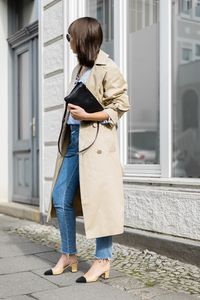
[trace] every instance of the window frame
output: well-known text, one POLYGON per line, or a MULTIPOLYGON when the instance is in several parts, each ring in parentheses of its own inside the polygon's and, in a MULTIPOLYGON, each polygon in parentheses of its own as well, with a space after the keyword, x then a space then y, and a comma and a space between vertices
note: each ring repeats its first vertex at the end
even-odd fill
MULTIPOLYGON (((160 54, 159 63, 160 67, 159 84, 159 99, 160 119, 159 124, 160 130, 159 134, 160 142, 159 151, 160 149, 160 164, 131 164, 133 165, 127 164, 127 116, 125 115, 120 123, 120 146, 121 160, 124 167, 124 176, 160 177, 171 178, 172 150, 171 143, 172 139, 171 116, 171 1, 160 0, 160 12, 159 45, 160 54)), ((127 20, 127 6, 126 1, 119 1, 121 5, 119 8, 120 15, 118 21, 119 26, 121 29, 117 34, 127 36, 127 28, 125 24, 127 22, 122 22, 124 14, 124 20, 127 20)), ((120 57, 119 65, 123 67, 122 70, 127 78, 127 63, 120 57)), ((127 40, 124 44, 123 54, 127 52, 127 40)), ((117 57, 114 58, 117 62, 117 57)))
POLYGON ((182 5, 182 1, 184 0, 179 0, 180 10, 179 9, 180 15, 180 16, 189 20, 196 20, 200 21, 200 16, 197 16, 196 13, 196 4, 198 4, 198 1, 200 6, 200 0, 188 0, 191 1, 191 12, 187 13, 189 14, 183 12, 182 7, 183 7, 182 5))

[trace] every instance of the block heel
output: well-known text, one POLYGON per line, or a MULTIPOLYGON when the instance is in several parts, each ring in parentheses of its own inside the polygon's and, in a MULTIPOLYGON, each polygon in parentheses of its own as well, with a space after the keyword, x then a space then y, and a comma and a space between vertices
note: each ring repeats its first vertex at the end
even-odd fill
POLYGON ((109 275, 111 275, 109 273, 111 272, 107 271, 105 272, 100 276, 105 279, 109 279, 109 275))
POLYGON ((71 265, 71 272, 74 273, 78 271, 78 265, 79 264, 75 263, 71 265))

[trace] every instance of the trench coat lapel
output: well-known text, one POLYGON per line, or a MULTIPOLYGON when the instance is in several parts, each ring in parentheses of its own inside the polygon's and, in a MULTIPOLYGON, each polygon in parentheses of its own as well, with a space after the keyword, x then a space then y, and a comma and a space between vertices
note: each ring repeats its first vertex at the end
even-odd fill
MULTIPOLYGON (((101 50, 100 50, 94 65, 92 68, 90 75, 86 83, 86 87, 90 90, 97 99, 99 98, 98 92, 98 88, 97 88, 102 81, 106 71, 106 69, 101 67, 100 69, 99 66, 106 66, 109 55, 104 52, 101 50)), ((101 100, 100 98, 99 100, 101 100)))
MULTIPOLYGON (((101 67, 101 75, 98 66, 106 65, 109 55, 104 52, 105 51, 100 50, 94 65, 91 70, 91 72, 88 78, 86 83, 86 87, 98 98, 98 94, 99 93, 95 92, 97 85, 99 82, 99 80, 101 80, 105 74, 105 69, 102 69, 101 67), (98 73, 97 71, 98 68, 98 73)), ((71 81, 67 90, 67 94, 69 94, 74 87, 75 80, 81 66, 79 63, 76 66, 72 75, 71 81)))

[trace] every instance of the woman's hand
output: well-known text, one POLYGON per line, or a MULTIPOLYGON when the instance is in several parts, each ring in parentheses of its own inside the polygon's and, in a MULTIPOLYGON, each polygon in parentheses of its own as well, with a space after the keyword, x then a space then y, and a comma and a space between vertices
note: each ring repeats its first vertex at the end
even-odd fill
POLYGON ((86 120, 89 114, 82 108, 80 106, 74 105, 70 103, 69 102, 68 107, 70 112, 73 118, 80 121, 85 120, 86 120))
POLYGON ((68 108, 73 118, 80 121, 86 120, 84 121, 102 121, 107 120, 109 119, 109 115, 104 110, 102 111, 97 112, 93 113, 87 113, 84 109, 79 106, 74 105, 69 103, 68 106, 68 108))

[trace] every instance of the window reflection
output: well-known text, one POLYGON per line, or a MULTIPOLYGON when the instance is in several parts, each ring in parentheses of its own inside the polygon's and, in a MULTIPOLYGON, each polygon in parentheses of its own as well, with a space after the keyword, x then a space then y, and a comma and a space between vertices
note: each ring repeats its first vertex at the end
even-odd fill
POLYGON ((159 1, 147 0, 129 0, 128 4, 128 85, 129 89, 128 93, 130 97, 131 108, 128 114, 128 164, 155 164, 159 163, 159 49, 159 32, 158 34, 159 27, 158 23, 159 19, 159 1))
POLYGON ((173 72, 174 90, 173 97, 173 163, 172 167, 173 172, 173 176, 180 177, 200 177, 200 111, 200 47, 199 43, 200 19, 197 18, 200 1, 192 0, 194 1, 177 1, 174 7, 174 24, 175 28, 173 30, 174 37, 173 52, 174 67, 173 72), (185 15, 189 16, 191 20, 189 22, 185 15))
POLYGON ((102 49, 109 54, 111 58, 114 58, 114 40, 113 42, 114 36, 114 0, 87 0, 86 3, 86 15, 92 17, 96 18, 101 24, 103 31, 104 43, 103 41, 102 49))
MULTIPOLYGON (((180 0, 179 3, 179 12, 183 15, 188 16, 188 17, 193 19, 197 17, 197 18, 200 17, 200 0, 180 0)), ((177 4, 178 6, 178 3, 177 4)))

